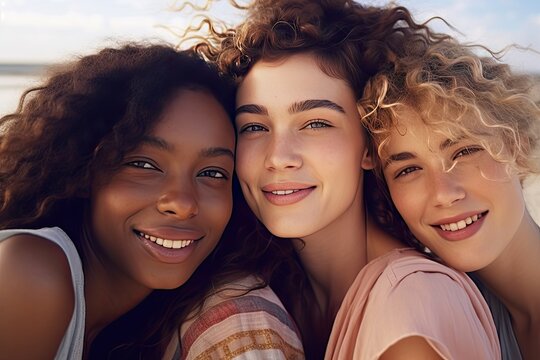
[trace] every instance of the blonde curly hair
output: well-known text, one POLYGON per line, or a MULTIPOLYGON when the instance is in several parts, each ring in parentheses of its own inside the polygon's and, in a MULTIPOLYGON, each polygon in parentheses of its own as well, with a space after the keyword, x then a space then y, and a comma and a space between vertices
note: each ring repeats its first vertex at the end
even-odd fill
POLYGON ((367 207, 377 223, 399 239, 423 251, 424 247, 415 238, 406 225, 393 203, 382 172, 385 149, 391 132, 395 129, 400 131, 400 111, 406 108, 413 110, 428 128, 434 133, 442 134, 454 142, 464 137, 475 140, 496 160, 506 164, 508 172, 522 177, 540 172, 540 161, 537 153, 540 134, 540 108, 533 98, 531 91, 533 83, 532 77, 513 73, 508 65, 500 62, 487 48, 488 56, 479 56, 473 52, 474 47, 461 44, 451 38, 426 46, 423 56, 406 56, 393 59, 393 66, 382 70, 368 81, 358 107, 365 127, 371 136, 371 148, 375 162, 374 174, 366 174, 366 186, 372 190, 366 193, 367 207))
POLYGON ((382 71, 368 81, 362 98, 359 103, 359 109, 365 126, 372 136, 374 149, 381 156, 391 131, 397 128, 399 120, 399 110, 408 107, 414 110, 428 127, 435 132, 444 134, 449 140, 457 140, 464 137, 476 140, 488 151, 493 158, 508 165, 508 169, 514 171, 523 176, 540 172, 540 167, 536 152, 540 136, 540 108, 531 95, 532 77, 513 73, 508 65, 500 62, 493 56, 480 56, 475 54, 470 46, 463 45, 451 39, 446 40, 428 46, 423 56, 396 58, 393 67, 382 71))

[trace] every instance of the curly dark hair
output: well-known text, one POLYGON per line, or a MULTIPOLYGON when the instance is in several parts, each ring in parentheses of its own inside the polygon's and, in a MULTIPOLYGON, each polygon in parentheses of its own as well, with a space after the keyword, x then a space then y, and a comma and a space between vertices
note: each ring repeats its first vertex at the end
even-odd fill
MULTIPOLYGON (((398 55, 413 54, 423 50, 426 45, 448 37, 445 35, 433 32, 426 25, 416 23, 407 8, 400 6, 366 6, 351 0, 255 0, 247 9, 247 18, 237 28, 221 31, 207 18, 202 22, 209 24, 205 40, 195 45, 195 50, 216 63, 220 70, 240 80, 258 60, 273 61, 299 53, 309 52, 315 56, 322 70, 328 75, 346 81, 352 88, 358 99, 362 96, 364 86, 368 79, 386 65, 391 64, 387 61, 398 55)), ((191 28, 200 30, 202 25, 191 28)))
MULTIPOLYGON (((206 91, 216 98, 232 120, 235 90, 233 81, 228 77, 221 76, 215 66, 208 63, 192 50, 179 51, 171 46, 132 43, 116 48, 107 48, 94 55, 85 56, 72 63, 56 68, 45 83, 24 93, 17 111, 0 118, 0 229, 15 228, 38 228, 46 226, 58 226, 65 230, 75 244, 84 263, 83 229, 90 185, 96 169, 114 171, 118 168, 124 155, 135 148, 161 117, 167 105, 181 89, 206 91)), ((188 282, 178 289, 153 293, 131 314, 120 320, 125 337, 112 335, 105 344, 94 341, 97 353, 126 343, 132 354, 154 358, 159 357, 170 337, 190 312, 200 306, 213 287, 254 270, 259 250, 249 246, 244 250, 241 243, 225 235, 225 239, 203 263, 188 282), (144 326, 126 326, 128 319, 137 318, 144 326), (159 306, 152 305, 159 300, 159 306)), ((240 206, 242 199, 237 190, 236 201, 240 206)))
MULTIPOLYGON (((448 39, 448 35, 432 32, 426 23, 417 23, 405 7, 390 5, 384 7, 366 6, 350 0, 256 0, 246 7, 246 17, 239 26, 230 28, 207 16, 187 30, 186 34, 200 41, 192 47, 208 60, 215 62, 220 70, 240 82, 254 64, 261 60, 274 61, 300 53, 309 53, 315 57, 322 71, 328 75, 345 81, 353 90, 357 100, 361 100, 366 82, 381 70, 392 68, 395 57, 420 56, 430 45, 448 39)), ((322 316, 317 318, 313 300, 313 292, 291 241, 275 240, 273 246, 280 247, 283 254, 292 254, 286 259, 280 258, 274 271, 285 276, 271 276, 270 283, 272 289, 276 292, 296 321, 301 331, 307 358, 321 358, 324 354, 325 346, 333 323, 322 316)), ((366 182, 366 193, 372 192, 371 183, 366 182)))
MULTIPOLYGON (((119 165, 124 155, 138 145, 143 137, 157 121, 171 97, 181 88, 199 88, 211 92, 231 116, 233 112, 234 87, 231 82, 219 76, 217 70, 191 51, 180 52, 167 45, 128 44, 120 48, 107 48, 94 55, 86 56, 73 63, 57 68, 43 85, 27 90, 22 96, 18 111, 0 118, 0 228, 58 226, 72 231, 80 227, 80 216, 84 195, 88 193, 93 172, 98 167, 113 170, 119 165)), ((69 233, 74 241, 79 237, 79 231, 69 233)))

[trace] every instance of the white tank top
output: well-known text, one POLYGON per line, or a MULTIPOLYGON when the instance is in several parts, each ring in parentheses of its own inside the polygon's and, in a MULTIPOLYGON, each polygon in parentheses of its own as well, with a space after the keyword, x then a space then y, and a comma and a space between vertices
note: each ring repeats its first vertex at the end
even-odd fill
POLYGON ((57 360, 77 360, 82 359, 84 340, 85 316, 84 283, 84 278, 81 259, 73 243, 64 231, 57 227, 52 228, 43 228, 38 230, 26 229, 0 230, 0 241, 15 235, 22 234, 32 234, 49 240, 57 244, 65 253, 69 263, 75 295, 75 304, 71 320, 61 343, 57 351, 55 358, 57 360))

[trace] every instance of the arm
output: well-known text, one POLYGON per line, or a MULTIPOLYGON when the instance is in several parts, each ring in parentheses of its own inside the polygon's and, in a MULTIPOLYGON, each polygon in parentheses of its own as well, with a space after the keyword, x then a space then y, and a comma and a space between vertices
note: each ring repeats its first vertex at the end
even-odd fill
POLYGON ((17 235, 0 242, 0 318, 0 347, 3 357, 11 359, 53 359, 56 353, 71 319, 74 307, 74 293, 68 261, 60 247, 50 241, 31 235, 17 235))
POLYGON ((181 331, 181 339, 182 353, 188 359, 193 359, 203 355, 207 358, 224 358, 226 354, 232 355, 234 359, 273 358, 274 359, 304 359, 300 337, 291 318, 277 298, 269 288, 256 290, 240 296, 227 298, 207 308, 191 322, 182 326, 181 331))
POLYGON ((411 336, 399 341, 395 344, 389 347, 379 358, 381 360, 407 360, 411 359, 424 360, 440 360, 442 358, 427 341, 423 337, 415 336, 411 336))

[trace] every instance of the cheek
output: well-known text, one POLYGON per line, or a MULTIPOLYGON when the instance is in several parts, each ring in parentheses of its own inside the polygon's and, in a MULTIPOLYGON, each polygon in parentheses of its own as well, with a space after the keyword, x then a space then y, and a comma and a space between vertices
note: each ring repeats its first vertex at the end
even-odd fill
POLYGON ((233 204, 232 195, 232 190, 229 186, 226 191, 218 192, 204 197, 204 202, 200 200, 200 206, 205 208, 206 220, 209 227, 213 227, 217 231, 223 231, 231 216, 233 204))
POLYGON ((504 164, 491 160, 493 161, 486 161, 476 165, 476 172, 484 179, 489 181, 498 182, 506 182, 510 181, 512 177, 509 172, 509 168, 504 164))
POLYGON ((359 136, 347 137, 341 136, 327 137, 322 145, 320 141, 315 141, 304 144, 304 149, 303 154, 309 157, 313 165, 331 172, 336 177, 346 178, 352 176, 355 178, 361 176, 362 172, 362 163, 364 148, 362 140, 359 136))
POLYGON ((396 208, 404 220, 409 224, 413 224, 415 222, 413 221, 420 213, 420 207, 422 202, 422 198, 420 193, 416 192, 407 191, 407 189, 396 186, 391 186, 389 187, 391 198, 396 208), (411 196, 412 193, 415 196, 411 196))
POLYGON ((112 184, 93 189, 94 196, 91 197, 91 206, 92 218, 99 222, 107 222, 118 221, 117 217, 125 211, 126 205, 124 201, 125 197, 121 187, 117 187, 112 184))
POLYGON ((239 179, 242 182, 248 181, 250 179, 254 178, 256 174, 256 170, 263 164, 263 159, 257 154, 262 154, 262 151, 254 149, 254 146, 244 145, 244 142, 239 142, 238 144, 235 168, 239 179))

